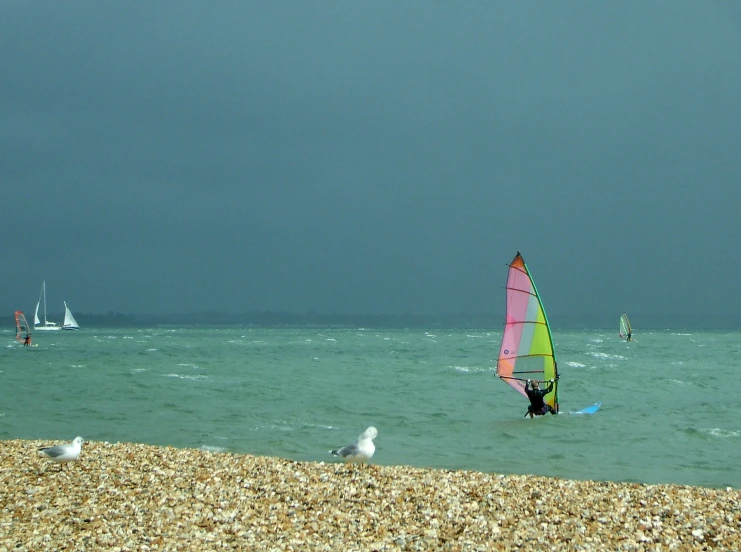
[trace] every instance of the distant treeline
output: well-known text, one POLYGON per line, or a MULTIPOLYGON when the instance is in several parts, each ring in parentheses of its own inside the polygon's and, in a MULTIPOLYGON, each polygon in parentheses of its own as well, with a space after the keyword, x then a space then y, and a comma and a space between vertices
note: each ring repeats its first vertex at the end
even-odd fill
MULTIPOLYGON (((500 330, 504 323, 502 314, 396 314, 390 315, 324 314, 313 311, 302 313, 262 311, 237 314, 233 313, 208 312, 177 314, 126 314, 110 311, 105 314, 74 314, 82 330, 86 327, 140 327, 173 326, 215 326, 219 325, 269 327, 332 327, 401 329, 412 328, 487 329, 500 330)), ((641 315, 630 315, 635 332, 644 329, 741 329, 741 316, 641 315)), ((617 332, 619 315, 562 315, 554 314, 548 317, 553 329, 613 329, 617 332)), ((6 316, 4 327, 15 327, 14 316, 6 316)))

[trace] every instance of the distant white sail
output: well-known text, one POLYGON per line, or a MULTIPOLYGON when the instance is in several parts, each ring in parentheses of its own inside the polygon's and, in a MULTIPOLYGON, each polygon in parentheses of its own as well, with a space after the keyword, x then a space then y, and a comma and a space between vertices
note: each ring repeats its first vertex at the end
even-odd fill
POLYGON ((62 328, 65 330, 79 330, 79 326, 72 314, 65 301, 64 303, 65 309, 65 314, 63 323, 62 328))
POLYGON ((45 281, 43 281, 39 299, 36 306, 34 320, 34 329, 46 331, 51 330, 57 330, 61 329, 57 323, 47 320, 46 298, 45 281), (43 325, 39 317, 39 309, 43 301, 43 325))
POLYGON ((620 318, 620 327, 619 334, 622 339, 631 340, 632 336, 632 328, 630 322, 626 313, 623 313, 620 318))

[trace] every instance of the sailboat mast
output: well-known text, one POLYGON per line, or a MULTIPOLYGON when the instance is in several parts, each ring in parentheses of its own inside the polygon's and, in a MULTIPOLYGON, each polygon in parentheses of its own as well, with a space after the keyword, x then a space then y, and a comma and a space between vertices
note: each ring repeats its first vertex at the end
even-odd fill
POLYGON ((44 313, 44 323, 46 326, 47 322, 47 311, 46 300, 45 285, 45 281, 43 281, 42 284, 43 305, 44 307, 43 311, 44 313))

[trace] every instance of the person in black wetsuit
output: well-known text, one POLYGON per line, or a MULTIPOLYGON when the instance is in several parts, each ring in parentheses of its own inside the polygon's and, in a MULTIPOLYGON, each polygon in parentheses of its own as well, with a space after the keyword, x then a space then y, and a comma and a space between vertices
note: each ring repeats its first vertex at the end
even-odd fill
POLYGON ((546 389, 544 390, 539 389, 539 382, 536 380, 527 380, 525 387, 525 391, 531 403, 526 414, 533 418, 534 415, 543 415, 549 412, 555 415, 556 411, 549 405, 545 403, 544 396, 551 392, 553 390, 554 380, 550 380, 546 389))

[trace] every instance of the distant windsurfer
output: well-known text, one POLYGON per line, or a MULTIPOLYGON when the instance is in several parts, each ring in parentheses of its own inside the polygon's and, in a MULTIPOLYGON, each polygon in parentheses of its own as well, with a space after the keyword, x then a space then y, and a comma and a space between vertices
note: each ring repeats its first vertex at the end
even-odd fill
POLYGON ((527 380, 525 387, 526 394, 531 403, 528 407, 527 413, 530 417, 544 415, 549 412, 554 415, 557 413, 553 407, 545 403, 544 397, 553 390, 554 382, 556 380, 551 379, 546 389, 544 390, 539 389, 539 382, 536 380, 527 380))
POLYGON ((31 336, 30 334, 26 334, 24 341, 24 346, 29 346, 31 343, 31 336))
POLYGON ((626 341, 631 341, 632 337, 632 332, 630 331, 628 331, 626 341))

